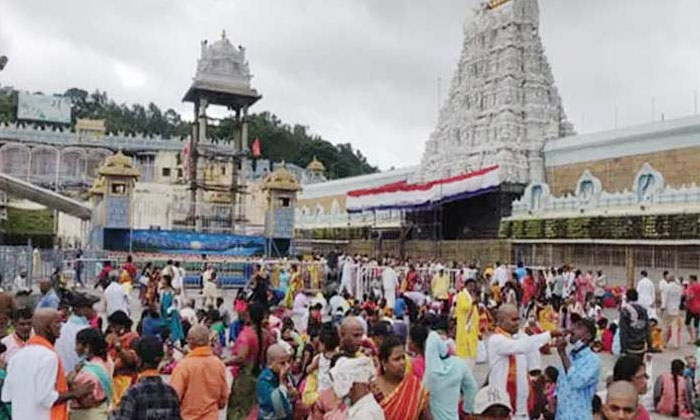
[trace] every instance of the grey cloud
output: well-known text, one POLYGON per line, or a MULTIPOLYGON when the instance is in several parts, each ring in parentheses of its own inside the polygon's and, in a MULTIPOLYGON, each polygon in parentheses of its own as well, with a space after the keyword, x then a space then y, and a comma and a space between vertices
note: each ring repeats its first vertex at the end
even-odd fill
MULTIPOLYGON (((164 107, 173 107, 189 118, 191 109, 180 101, 194 71, 200 39, 216 39, 224 28, 233 41, 246 46, 255 85, 265 97, 254 110, 269 110, 290 123, 301 123, 334 142, 350 142, 383 168, 419 162, 423 143, 429 136, 437 115, 436 80, 441 77, 444 99, 462 46, 462 32, 465 19, 469 19, 476 0, 419 1, 415 0, 266 0, 176 1, 154 0, 93 1, 7 0, 0 18, 0 50, 8 50, 12 62, 0 76, 0 82, 31 90, 58 91, 74 86, 108 91, 116 100, 127 103, 153 101, 164 107), (147 78, 146 85, 134 88, 124 86, 114 71, 115 60, 143 71, 147 78)), ((700 88, 699 29, 695 21, 700 12, 698 0, 540 0, 543 43, 570 118, 580 132, 581 120, 585 120, 583 131, 613 128, 613 110, 617 105, 620 125, 647 122, 651 117, 651 96, 657 97, 657 116, 676 117, 692 113, 692 90, 700 88)))

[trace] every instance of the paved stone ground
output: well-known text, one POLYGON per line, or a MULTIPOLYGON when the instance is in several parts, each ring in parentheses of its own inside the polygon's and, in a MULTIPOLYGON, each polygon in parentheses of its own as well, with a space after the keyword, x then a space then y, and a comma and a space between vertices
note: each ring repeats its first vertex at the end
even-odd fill
MULTIPOLYGON (((685 344, 681 349, 652 355, 652 367, 653 375, 649 382, 649 393, 644 397, 648 401, 651 396, 651 390, 653 387, 653 381, 662 373, 670 370, 671 361, 678 358, 682 359, 687 355, 691 355, 695 354, 695 347, 689 344, 685 344)), ((599 386, 599 390, 604 389, 605 380, 608 376, 612 375, 612 371, 616 358, 613 354, 600 354, 603 366, 599 386)), ((488 369, 487 364, 476 364, 474 371, 475 378, 478 384, 484 384, 488 369)), ((132 294, 131 304, 134 321, 138 322, 142 309, 138 300, 138 294, 135 290, 132 294)), ((543 356, 542 361, 544 367, 552 365, 555 366, 560 366, 560 361, 557 354, 543 356)), ((228 307, 232 307, 232 302, 235 295, 235 290, 227 290, 222 292, 225 302, 228 307)), ((197 305, 201 307, 201 298, 198 290, 194 290, 190 289, 185 292, 186 298, 197 299, 197 305)), ((606 310, 606 316, 610 319, 617 319, 617 310, 606 310)), ((655 413, 651 413, 652 419, 664 419, 672 417, 661 416, 655 413)), ((220 418, 225 420, 225 413, 222 411, 220 418)), ((685 336, 683 341, 687 343, 689 337, 685 336)))

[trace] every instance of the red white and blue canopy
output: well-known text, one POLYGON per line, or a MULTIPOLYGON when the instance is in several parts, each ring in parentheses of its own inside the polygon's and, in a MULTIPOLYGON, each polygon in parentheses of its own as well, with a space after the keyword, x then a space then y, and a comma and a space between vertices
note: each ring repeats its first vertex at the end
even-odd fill
POLYGON ((347 192, 346 207, 347 211, 351 213, 355 212, 397 209, 414 210, 426 209, 436 205, 472 197, 494 191, 500 183, 498 166, 496 165, 473 172, 420 184, 412 184, 402 181, 373 188, 355 190, 347 192))

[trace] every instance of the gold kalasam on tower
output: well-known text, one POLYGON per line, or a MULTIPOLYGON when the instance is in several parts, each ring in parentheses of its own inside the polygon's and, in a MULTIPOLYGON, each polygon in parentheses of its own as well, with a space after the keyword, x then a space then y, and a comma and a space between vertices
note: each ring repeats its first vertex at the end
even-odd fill
POLYGON ((490 0, 488 3, 487 7, 490 9, 494 9, 512 0, 490 0))

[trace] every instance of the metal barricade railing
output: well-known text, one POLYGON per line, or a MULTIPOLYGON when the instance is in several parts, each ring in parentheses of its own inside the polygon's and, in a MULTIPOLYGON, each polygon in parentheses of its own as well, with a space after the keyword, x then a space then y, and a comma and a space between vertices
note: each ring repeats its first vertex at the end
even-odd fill
MULTIPOLYGON (((388 266, 361 264, 354 263, 346 272, 350 273, 352 278, 351 283, 355 297, 361 298, 370 293, 371 289, 375 288, 381 290, 383 289, 382 279, 384 271, 388 266)), ((434 276, 438 274, 439 268, 436 266, 432 267, 420 267, 416 268, 418 279, 417 290, 430 294, 431 286, 431 282, 434 276)), ((461 270, 452 268, 441 268, 449 278, 449 289, 457 289, 461 270)), ((394 268, 398 277, 399 281, 403 280, 410 269, 405 266, 398 266, 394 268)), ((344 270, 341 268, 341 277, 344 270)))

